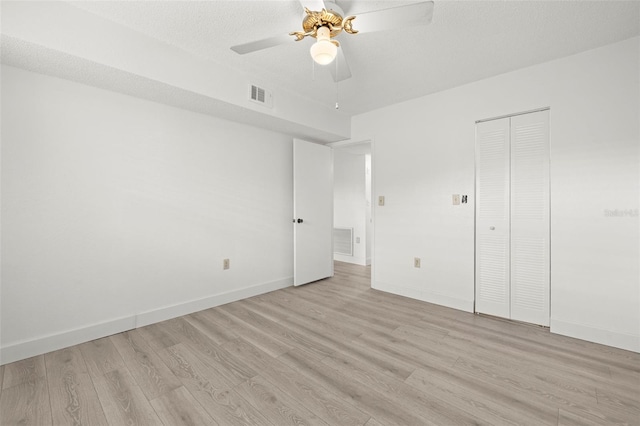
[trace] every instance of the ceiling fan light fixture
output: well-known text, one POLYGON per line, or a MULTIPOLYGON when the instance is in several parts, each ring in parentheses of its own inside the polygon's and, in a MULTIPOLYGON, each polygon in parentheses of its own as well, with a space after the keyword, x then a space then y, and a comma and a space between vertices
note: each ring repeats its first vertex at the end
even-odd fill
POLYGON ((315 62, 321 65, 326 65, 332 62, 335 58, 337 54, 337 47, 330 39, 330 29, 324 26, 317 29, 316 37, 317 41, 311 46, 310 51, 311 56, 315 62))

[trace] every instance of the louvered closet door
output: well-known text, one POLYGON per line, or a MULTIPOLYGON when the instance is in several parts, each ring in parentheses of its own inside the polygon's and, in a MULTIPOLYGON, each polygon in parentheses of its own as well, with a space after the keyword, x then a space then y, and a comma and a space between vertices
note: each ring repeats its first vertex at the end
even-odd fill
POLYGON ((476 277, 476 312, 510 318, 510 232, 509 228, 510 206, 509 202, 510 148, 509 118, 478 123, 476 127, 476 277))
POLYGON ((549 322, 550 264, 549 237, 549 110, 511 117, 511 319, 548 326, 549 322))

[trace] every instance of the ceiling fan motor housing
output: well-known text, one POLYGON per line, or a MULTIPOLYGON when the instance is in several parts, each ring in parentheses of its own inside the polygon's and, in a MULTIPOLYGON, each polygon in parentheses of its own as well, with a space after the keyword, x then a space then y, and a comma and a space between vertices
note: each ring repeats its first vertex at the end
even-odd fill
MULTIPOLYGON (((330 30, 330 37, 334 37, 342 31, 342 26, 343 18, 340 11, 339 13, 333 9, 326 8, 321 11, 307 11, 302 24, 303 28, 306 33, 313 32, 314 38, 318 28, 323 27, 328 27, 330 30)), ((331 4, 327 4, 328 7, 331 4)))

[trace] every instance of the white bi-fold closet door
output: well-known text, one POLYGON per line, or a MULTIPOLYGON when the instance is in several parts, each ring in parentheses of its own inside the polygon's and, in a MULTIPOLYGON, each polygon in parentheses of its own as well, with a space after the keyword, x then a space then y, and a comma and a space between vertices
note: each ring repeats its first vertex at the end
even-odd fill
POLYGON ((476 271, 475 308, 477 312, 545 326, 549 325, 550 310, 549 191, 549 110, 535 112, 476 123, 476 271))

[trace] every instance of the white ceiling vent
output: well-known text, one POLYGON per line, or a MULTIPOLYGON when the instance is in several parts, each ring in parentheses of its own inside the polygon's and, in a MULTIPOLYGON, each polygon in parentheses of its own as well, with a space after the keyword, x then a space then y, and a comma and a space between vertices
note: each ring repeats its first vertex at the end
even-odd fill
POLYGON ((256 103, 261 104, 270 108, 271 108, 273 104, 273 100, 271 92, 270 92, 263 88, 259 87, 255 85, 250 85, 250 100, 256 103))

